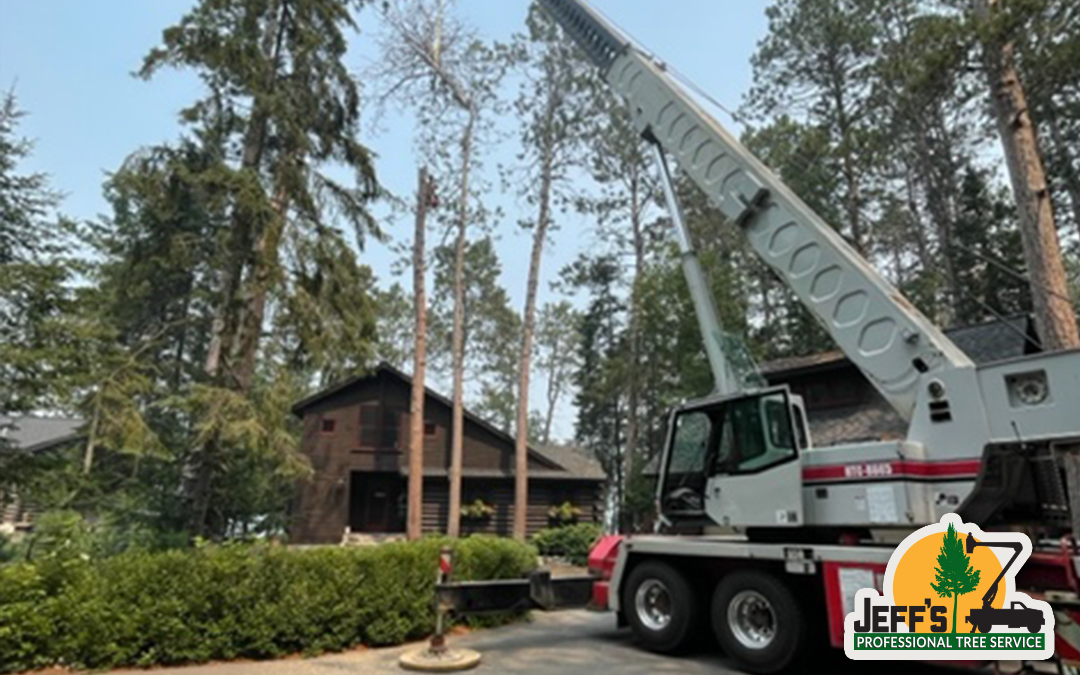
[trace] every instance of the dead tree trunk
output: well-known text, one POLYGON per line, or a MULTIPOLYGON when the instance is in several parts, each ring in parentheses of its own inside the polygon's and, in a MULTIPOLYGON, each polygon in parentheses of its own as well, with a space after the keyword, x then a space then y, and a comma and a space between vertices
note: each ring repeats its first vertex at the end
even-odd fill
POLYGON ((539 217, 534 236, 531 256, 523 321, 522 347, 519 370, 515 448, 515 491, 513 537, 524 542, 527 534, 528 489, 528 417, 530 370, 535 325, 536 301, 543 248, 550 216, 549 210, 551 179, 550 170, 545 170, 542 178, 539 217))
POLYGON ((552 356, 547 374, 547 389, 546 396, 547 408, 544 420, 544 426, 541 437, 541 442, 547 446, 551 440, 551 433, 556 405, 562 393, 564 385, 565 372, 559 367, 556 355, 560 354, 563 349, 572 349, 574 345, 563 345, 560 335, 557 331, 555 341, 551 348, 552 356))
POLYGON ((451 537, 458 537, 460 533, 460 521, 463 455, 464 410, 463 402, 464 392, 464 266, 469 204, 469 178, 476 112, 474 107, 470 109, 461 144, 462 157, 457 238, 455 253, 453 335, 452 340, 453 362, 453 392, 451 456, 447 534, 451 537))
POLYGON ((419 539, 422 535, 424 414, 424 388, 426 369, 426 350, 427 314, 425 280, 425 250, 426 216, 432 197, 432 190, 425 167, 419 170, 414 240, 413 247, 415 330, 414 362, 410 409, 410 435, 407 516, 407 537, 411 540, 419 539))
POLYGON ((553 122, 561 97, 557 84, 552 83, 548 93, 543 122, 543 134, 540 162, 540 176, 538 216, 532 246, 523 319, 522 348, 519 362, 515 454, 515 495, 513 529, 513 538, 524 541, 527 535, 528 489, 528 423, 530 374, 536 311, 536 301, 543 250, 550 221, 550 205, 553 186, 554 152, 555 132, 553 122))
MULTIPOLYGON (((638 452, 640 434, 639 427, 639 415, 641 382, 640 371, 641 352, 640 287, 644 271, 644 237, 641 215, 640 193, 642 189, 639 171, 634 167, 630 180, 630 217, 633 240, 635 267, 631 293, 631 308, 629 320, 630 354, 630 365, 627 382, 628 386, 628 403, 623 473, 628 487, 632 476, 638 452)), ((622 531, 630 531, 633 525, 624 503, 621 509, 623 516, 622 531)), ((624 488, 623 499, 627 495, 624 488)))
MULTIPOLYGON (((1016 67, 1013 44, 988 28, 983 41, 983 60, 990 91, 991 104, 1002 145, 1017 209, 1021 234, 1030 283, 1036 322, 1044 349, 1056 350, 1080 347, 1080 332, 1068 293, 1067 282, 1044 167, 1023 86, 1016 67)), ((975 11, 984 25, 989 23, 993 2, 989 0, 977 0, 975 11)))

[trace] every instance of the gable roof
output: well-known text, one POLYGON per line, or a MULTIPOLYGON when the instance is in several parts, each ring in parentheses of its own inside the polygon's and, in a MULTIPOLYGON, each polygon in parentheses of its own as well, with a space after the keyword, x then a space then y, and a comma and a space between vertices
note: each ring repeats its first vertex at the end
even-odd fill
POLYGON ((78 432, 85 422, 81 418, 22 416, 15 417, 0 415, 0 437, 6 440, 20 450, 31 452, 46 450, 61 444, 76 440, 82 435, 78 432))
MULTIPOLYGON (((552 446, 548 446, 540 448, 530 445, 528 449, 529 456, 554 472, 564 472, 576 478, 585 478, 602 480, 606 477, 599 463, 575 449, 552 446)), ((386 362, 381 362, 369 373, 352 377, 320 391, 294 404, 291 410, 294 415, 302 416, 305 410, 324 400, 349 389, 360 383, 381 375, 390 376, 410 386, 412 385, 412 376, 386 362)), ((516 442, 515 437, 465 408, 464 413, 466 421, 476 425, 512 445, 516 442)), ((453 401, 425 385, 425 396, 448 408, 453 408, 453 401)), ((432 469, 425 468, 425 475, 431 475, 432 469)), ((494 474, 503 475, 502 472, 493 470, 494 474)))

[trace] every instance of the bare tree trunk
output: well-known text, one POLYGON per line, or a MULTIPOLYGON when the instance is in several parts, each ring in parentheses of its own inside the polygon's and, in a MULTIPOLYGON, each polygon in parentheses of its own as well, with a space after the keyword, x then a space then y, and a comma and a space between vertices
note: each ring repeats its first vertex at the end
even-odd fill
POLYGON ((422 535, 424 417, 425 388, 427 312, 425 282, 425 250, 426 216, 431 199, 431 189, 426 170, 423 166, 419 171, 414 240, 413 248, 415 325, 415 349, 410 411, 410 436, 407 517, 407 537, 411 540, 419 539, 422 535))
POLYGON ((515 494, 513 528, 513 537, 523 542, 527 535, 528 489, 528 422, 530 374, 536 311, 536 301, 543 249, 550 220, 550 204, 552 188, 553 153, 551 120, 554 116, 559 99, 558 92, 550 91, 545 116, 547 138, 543 141, 541 161, 541 179, 539 199, 539 209, 532 247, 523 320, 522 345, 519 368, 515 449, 515 494))
POLYGON ((536 301, 543 247, 549 218, 550 176, 546 174, 543 179, 539 221, 534 234, 523 322, 522 349, 519 370, 515 448, 515 492, 513 534, 514 538, 523 541, 527 534, 528 488, 528 416, 530 371, 535 323, 536 301))
POLYGON ((241 325, 241 334, 238 343, 236 382, 237 391, 248 393, 254 384, 259 349, 270 289, 278 272, 280 243, 286 229, 290 202, 286 189, 280 187, 271 202, 274 215, 261 231, 256 243, 247 300, 241 325))
POLYGON ((462 482, 464 414, 463 398, 464 394, 464 267, 469 201, 469 178, 476 111, 470 107, 469 118, 461 141, 462 161, 460 184, 459 217, 455 256, 453 336, 452 340, 453 362, 453 410, 448 519, 447 534, 451 537, 458 537, 460 533, 460 518, 462 482))
MULTIPOLYGON (((1019 217, 1021 234, 1030 281, 1036 322, 1044 348, 1054 350, 1080 347, 1080 336, 1074 311, 1069 299, 1067 282, 1042 159, 1039 153, 1036 133, 1030 117, 1024 89, 1015 64, 1014 45, 991 34, 983 42, 983 57, 990 90, 991 103, 1002 144, 1019 217)), ((986 24, 991 12, 992 0, 978 0, 975 6, 977 14, 986 24)))
MULTIPOLYGON (((644 240, 641 220, 640 187, 640 175, 635 167, 630 178, 630 219, 632 228, 635 265, 631 294, 631 308, 629 320, 630 354, 630 365, 628 381, 628 403, 623 472, 627 486, 632 475, 639 443, 640 370, 641 349, 640 320, 640 300, 639 295, 641 279, 644 272, 644 240)), ((631 525, 629 516, 624 503, 621 510, 623 517, 623 531, 628 531, 631 525)))
MULTIPOLYGON (((556 405, 562 392, 563 384, 563 373, 559 367, 556 359, 552 357, 547 379, 547 409, 544 421, 544 427, 541 438, 544 445, 550 444, 551 432, 556 405)), ((564 348, 558 338, 552 348, 552 354, 557 354, 564 348)))
POLYGON ((87 441, 84 456, 83 474, 88 475, 91 473, 97 439, 97 432, 101 415, 102 393, 101 388, 103 385, 99 384, 99 388, 95 395, 94 409, 93 414, 87 435, 87 441))

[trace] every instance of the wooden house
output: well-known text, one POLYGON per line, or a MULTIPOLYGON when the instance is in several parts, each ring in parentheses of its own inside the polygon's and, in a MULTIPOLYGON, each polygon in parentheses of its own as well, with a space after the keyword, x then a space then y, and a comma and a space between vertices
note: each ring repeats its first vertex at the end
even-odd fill
MULTIPOLYGON (((297 544, 336 543, 353 534, 392 535, 405 531, 410 419, 411 377, 384 362, 369 375, 353 378, 324 390, 296 404, 292 412, 302 419, 302 450, 315 470, 312 479, 299 485, 289 540, 297 544)), ((482 502, 489 514, 470 513, 462 518, 461 533, 511 534, 513 518, 515 438, 466 410, 464 425, 462 505, 482 502)), ((571 447, 529 448, 528 533, 552 525, 552 510, 569 502, 580 521, 600 522, 602 490, 605 477, 598 463, 571 447)), ((447 530, 452 408, 450 400, 426 388, 424 415, 424 444, 423 531, 443 533, 447 530)))

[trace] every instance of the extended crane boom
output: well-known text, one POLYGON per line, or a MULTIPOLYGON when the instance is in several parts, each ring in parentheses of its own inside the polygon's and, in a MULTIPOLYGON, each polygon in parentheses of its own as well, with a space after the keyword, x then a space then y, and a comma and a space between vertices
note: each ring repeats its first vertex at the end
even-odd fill
POLYGON ((629 106, 634 127, 643 134, 650 134, 669 154, 677 158, 683 172, 701 188, 726 218, 744 230, 752 247, 800 299, 850 359, 906 421, 913 417, 920 375, 974 367, 970 359, 884 279, 830 227, 680 88, 662 65, 637 48, 595 12, 578 0, 539 0, 599 68, 608 82, 629 106))
MULTIPOLYGON (((628 105, 635 128, 654 149, 716 390, 672 407, 664 449, 656 463, 656 535, 603 536, 591 550, 588 563, 594 580, 589 607, 614 610, 645 648, 666 654, 688 646, 705 618, 725 652, 747 670, 767 675, 799 663, 810 625, 828 625, 831 645, 844 647, 846 600, 887 571, 895 544, 903 535, 953 512, 983 528, 1028 528, 1040 549, 1025 557, 1020 543, 966 540, 968 555, 978 546, 1007 546, 1015 552, 966 621, 984 634, 1000 624, 1037 633, 1056 615, 1076 626, 1080 560, 1072 537, 1080 533, 1080 431, 1075 402, 1080 399, 1080 350, 1032 354, 976 365, 870 267, 868 263, 688 96, 662 64, 643 52, 579 0, 538 0, 588 55, 628 105), (810 309, 846 355, 908 423, 906 435, 815 444, 799 393, 816 381, 816 374, 799 373, 800 389, 784 384, 765 386, 736 377, 709 291, 682 218, 665 159, 669 154, 733 224, 744 231, 755 251, 810 309), (1017 601, 995 608, 1000 583, 1022 557, 1031 573, 1007 579, 1056 603, 1053 614, 1017 601)), ((440 585, 440 603, 460 612, 582 605, 589 578, 554 580, 536 574, 532 579, 440 585)), ((1080 655, 1080 641, 1067 633, 1056 635, 1070 650, 1080 655)), ((829 408, 817 420, 832 425, 839 417, 829 408)))

